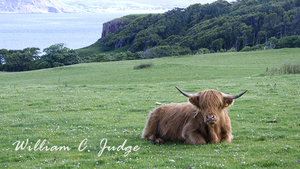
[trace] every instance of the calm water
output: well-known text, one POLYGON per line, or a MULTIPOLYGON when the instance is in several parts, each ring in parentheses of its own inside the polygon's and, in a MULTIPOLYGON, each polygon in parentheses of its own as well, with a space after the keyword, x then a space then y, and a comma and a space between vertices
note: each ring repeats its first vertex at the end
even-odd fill
POLYGON ((92 44, 98 40, 101 36, 103 23, 122 16, 127 15, 126 13, 90 13, 80 14, 75 14, 0 14, 0 49, 23 49, 29 47, 37 47, 42 50, 54 44, 59 43, 65 43, 67 48, 76 49, 88 46, 92 44))

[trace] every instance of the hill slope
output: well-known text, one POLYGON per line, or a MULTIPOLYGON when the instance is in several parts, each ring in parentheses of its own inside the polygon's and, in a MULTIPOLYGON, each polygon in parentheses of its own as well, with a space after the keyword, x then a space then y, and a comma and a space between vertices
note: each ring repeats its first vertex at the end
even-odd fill
POLYGON ((282 41, 285 37, 300 34, 300 0, 294 0, 287 1, 283 0, 271 0, 257 1, 249 0, 233 2, 230 3, 226 1, 220 0, 213 3, 204 5, 200 4, 195 4, 185 8, 176 8, 162 14, 151 14, 135 19, 126 26, 121 28, 117 32, 104 37, 100 45, 104 46, 106 50, 114 50, 126 46, 130 46, 129 51, 133 52, 144 51, 148 49, 163 46, 177 46, 195 51, 202 48, 207 48, 214 51, 223 49, 228 50, 233 47, 238 51, 247 46, 258 48, 260 44, 270 42, 269 39, 273 37, 282 41))
POLYGON ((164 58, 150 60, 128 61, 82 64, 57 68, 15 73, 0 73, 0 126, 1 130, 0 143, 2 147, 0 165, 10 168, 139 168, 229 168, 299 168, 299 133, 300 127, 299 118, 300 104, 299 95, 300 81, 299 74, 283 75, 269 75, 265 73, 266 67, 279 66, 286 60, 298 63, 299 59, 298 54, 300 49, 282 49, 256 52, 213 54, 164 58), (247 93, 235 101, 229 112, 231 120, 233 138, 232 143, 223 143, 199 145, 186 145, 181 143, 167 142, 163 145, 158 146, 140 138, 149 112, 163 103, 186 102, 187 98, 183 96, 175 89, 175 85, 187 92, 192 93, 207 89, 214 89, 230 94, 237 94, 248 89, 247 93), (42 142, 45 138, 44 148, 49 147, 68 146, 70 150, 53 151, 39 150, 30 150, 29 145, 32 149, 38 141, 42 142), (118 146, 124 144, 124 149, 117 151, 109 150, 105 148, 102 154, 98 155, 104 146, 99 142, 107 140, 106 146, 118 146), (154 62, 154 67, 136 70, 132 67, 143 62, 154 62), (27 148, 16 150, 17 141, 28 140, 27 148), (140 147, 135 152, 132 148, 136 146, 140 147), (125 146, 128 153, 125 157, 125 146))
POLYGON ((71 66, 67 66, 51 69, 47 69, 16 73, 0 73, 1 85, 31 85, 35 84, 46 85, 56 85, 66 83, 69 85, 107 85, 114 84, 118 85, 127 84, 150 84, 162 83, 166 81, 171 82, 189 81, 200 80, 229 79, 241 77, 257 76, 265 72, 267 67, 279 66, 287 60, 298 62, 298 55, 299 49, 279 49, 274 50, 240 53, 226 53, 222 54, 218 53, 212 54, 176 57, 163 58, 148 60, 119 61, 113 62, 80 64, 71 66), (143 70, 137 70, 133 69, 134 66, 145 62, 152 62, 155 66, 151 68, 143 70))

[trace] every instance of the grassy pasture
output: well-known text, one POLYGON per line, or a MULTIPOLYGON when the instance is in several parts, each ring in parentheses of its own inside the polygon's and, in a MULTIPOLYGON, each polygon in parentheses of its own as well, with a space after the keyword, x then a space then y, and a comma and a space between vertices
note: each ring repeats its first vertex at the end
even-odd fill
POLYGON ((58 68, 16 73, 0 73, 0 168, 173 168, 300 168, 300 75, 296 74, 284 75, 273 75, 265 73, 267 67, 279 66, 286 61, 299 62, 299 55, 300 49, 281 49, 243 53, 229 53, 163 58, 159 59, 82 64, 58 68), (186 102, 187 98, 181 95, 174 87, 175 85, 187 92, 192 93, 207 89, 214 89, 230 94, 238 94, 248 89, 245 95, 235 101, 229 112, 231 118, 233 139, 232 143, 226 143, 199 145, 185 145, 180 143, 168 142, 160 147, 140 138, 149 111, 159 106, 155 103, 186 102), (34 147, 40 138, 40 143, 46 138, 45 147, 65 146, 71 149, 58 151, 34 150, 29 151, 28 146, 34 147), (113 146, 117 147, 123 144, 123 150, 109 151, 105 149, 100 157, 97 153, 101 150, 100 141, 107 138, 107 146, 113 146), (28 139, 27 149, 15 151, 17 141, 25 141, 28 139), (155 66, 143 69, 134 69, 135 65, 150 62, 155 66), (137 145, 137 151, 132 150, 137 145))

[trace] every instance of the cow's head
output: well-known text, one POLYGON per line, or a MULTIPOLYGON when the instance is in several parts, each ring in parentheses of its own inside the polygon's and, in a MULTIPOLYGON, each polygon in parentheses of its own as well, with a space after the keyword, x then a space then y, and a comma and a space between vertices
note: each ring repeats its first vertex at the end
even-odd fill
POLYGON ((207 90, 199 92, 195 94, 189 94, 181 90, 175 86, 183 95, 189 98, 189 102, 199 109, 203 118, 205 123, 213 124, 218 123, 220 116, 224 116, 223 109, 226 108, 232 104, 233 104, 234 100, 234 99, 238 98, 248 91, 247 90, 244 92, 238 95, 232 95, 224 94, 224 93, 213 90, 207 90))

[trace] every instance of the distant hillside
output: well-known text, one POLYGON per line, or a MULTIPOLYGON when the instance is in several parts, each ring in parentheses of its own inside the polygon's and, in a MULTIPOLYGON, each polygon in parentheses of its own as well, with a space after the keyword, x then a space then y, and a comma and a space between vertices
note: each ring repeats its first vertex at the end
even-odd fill
POLYGON ((153 13, 154 12, 162 12, 166 11, 172 8, 162 6, 142 4, 143 3, 137 3, 130 1, 120 1, 98 0, 91 0, 87 1, 79 0, 80 1, 72 0, 0 0, 0 13, 59 13, 82 12, 120 12, 124 11, 137 12, 153 13))
POLYGON ((145 4, 141 2, 137 3, 129 0, 127 1, 120 1, 100 0, 61 0, 65 3, 70 5, 74 7, 79 11, 86 12, 124 12, 124 11, 137 13, 136 12, 150 13, 157 12, 163 12, 173 8, 169 6, 152 5, 146 4, 145 4))
MULTIPOLYGON (((111 33, 102 38, 99 45, 107 51, 111 51, 128 45, 128 50, 134 53, 140 51, 147 51, 147 49, 159 48, 164 51, 167 46, 187 51, 196 51, 202 48, 206 48, 212 51, 228 50, 232 48, 239 51, 247 46, 250 48, 259 48, 263 45, 267 45, 273 48, 277 47, 271 43, 283 42, 287 37, 295 35, 300 35, 300 0, 246 0, 235 2, 230 2, 219 0, 213 3, 204 5, 200 4, 195 4, 185 8, 176 8, 162 14, 151 14, 142 16, 135 19, 111 33)), ((291 47, 300 46, 300 41, 296 36, 295 44, 286 47, 291 47)))
POLYGON ((71 6, 64 3, 60 0, 0 0, 0 13, 63 13, 76 12, 76 10, 71 6))

